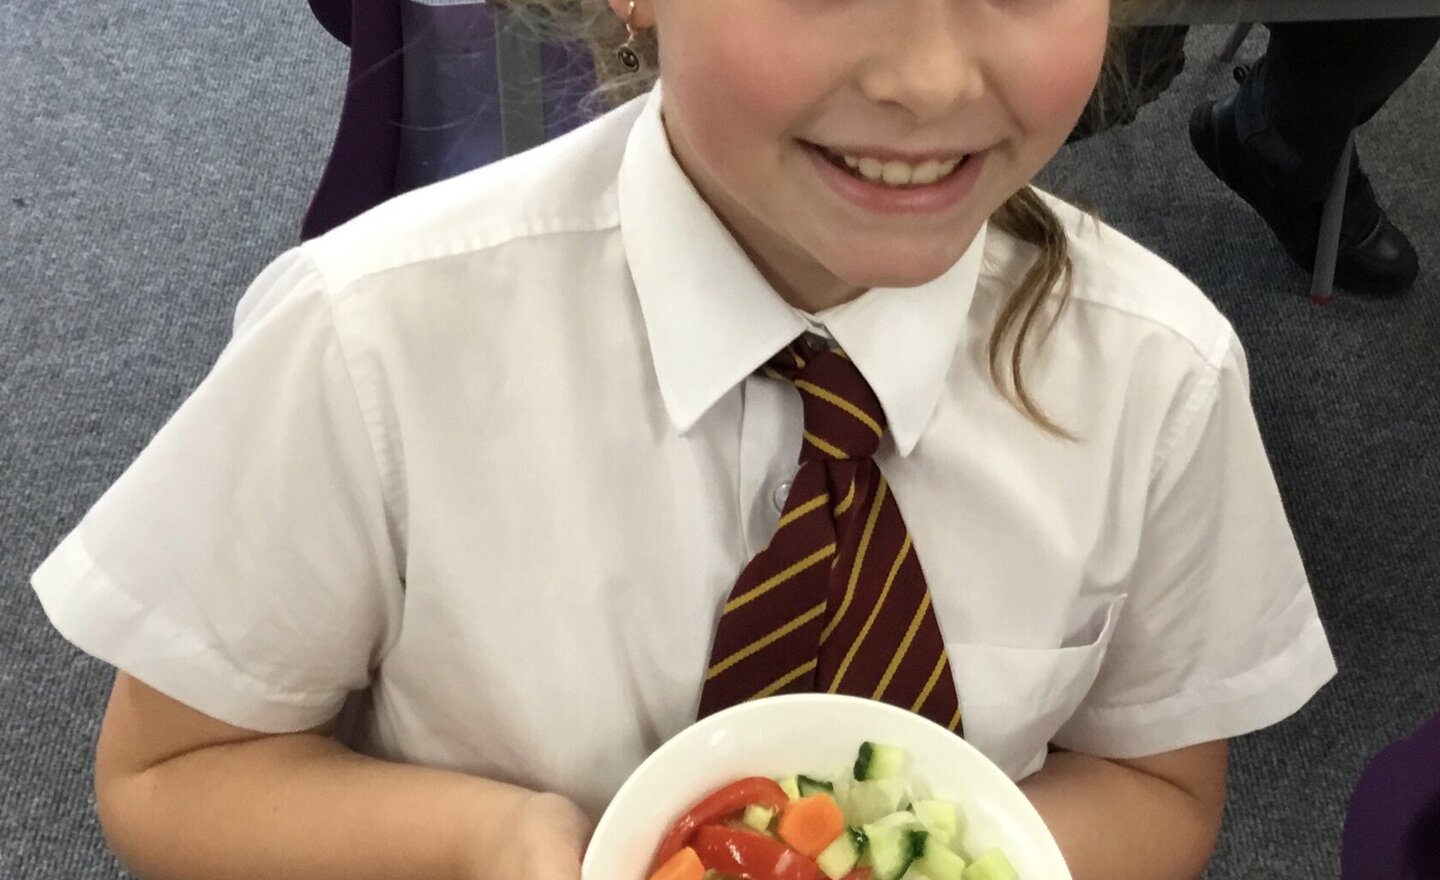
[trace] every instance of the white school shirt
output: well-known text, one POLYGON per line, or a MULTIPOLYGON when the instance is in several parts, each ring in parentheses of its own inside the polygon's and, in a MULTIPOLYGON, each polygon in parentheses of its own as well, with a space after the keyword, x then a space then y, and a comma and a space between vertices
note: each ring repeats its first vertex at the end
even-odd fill
MULTIPOLYGON (((796 464, 803 418, 795 389, 753 373, 811 323, 771 289, 690 184, 668 149, 656 91, 531 152, 399 198, 275 260, 241 300, 233 340, 193 394, 32 578, 53 625, 78 647, 206 714, 241 727, 278 734, 320 724, 365 691, 353 745, 374 756, 454 769, 569 795, 594 816, 648 753, 694 720, 718 612, 743 565, 768 542, 796 464)), ((954 668, 967 739, 1017 779, 1042 766, 1048 744, 1108 757, 1136 757, 1248 732, 1291 715, 1336 669, 1252 414, 1241 347, 1227 322, 1181 274, 1128 239, 1055 200, 1073 235, 1074 298, 1029 366, 1029 389, 1075 442, 1044 433, 996 392, 984 354, 995 313, 1034 252, 991 227, 944 276, 915 289, 879 289, 815 317, 871 381, 891 426, 877 458, 910 527, 954 668)))

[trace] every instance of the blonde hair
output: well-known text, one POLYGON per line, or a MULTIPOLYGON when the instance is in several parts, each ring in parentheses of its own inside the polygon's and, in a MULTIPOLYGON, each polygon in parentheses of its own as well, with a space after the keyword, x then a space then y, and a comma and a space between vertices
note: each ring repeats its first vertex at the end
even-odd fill
MULTIPOLYGON (((990 374, 997 388, 1025 415, 1048 432, 1069 439, 1075 439, 1046 415, 1026 387, 1023 370, 1025 346, 1038 319, 1053 296, 1053 309, 1045 333, 1058 318, 1070 294, 1073 272, 1066 230, 1054 212, 1031 186, 1026 185, 1011 196, 991 215, 990 222, 997 229, 1036 248, 1037 257, 1004 302, 991 330, 987 352, 990 374)), ((583 40, 593 54, 598 85, 587 100, 592 111, 608 110, 649 91, 658 75, 658 43, 653 28, 637 34, 633 47, 642 61, 638 71, 629 71, 618 61, 617 49, 629 39, 627 28, 604 0, 504 0, 503 5, 544 40, 583 40)), ((1121 28, 1141 0, 1114 0, 1114 12, 1101 83, 1092 101, 1124 100, 1123 67, 1118 63, 1121 28)))

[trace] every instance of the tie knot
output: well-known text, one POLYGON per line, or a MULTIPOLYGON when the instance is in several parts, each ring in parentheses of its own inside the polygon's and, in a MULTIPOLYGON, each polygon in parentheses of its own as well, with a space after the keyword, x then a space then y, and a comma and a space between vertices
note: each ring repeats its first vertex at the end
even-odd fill
POLYGON ((791 381, 803 398, 804 440, 800 461, 855 460, 873 458, 887 424, 882 408, 872 389, 858 369, 844 352, 835 348, 813 350, 802 338, 773 358, 765 369, 769 375, 791 381))

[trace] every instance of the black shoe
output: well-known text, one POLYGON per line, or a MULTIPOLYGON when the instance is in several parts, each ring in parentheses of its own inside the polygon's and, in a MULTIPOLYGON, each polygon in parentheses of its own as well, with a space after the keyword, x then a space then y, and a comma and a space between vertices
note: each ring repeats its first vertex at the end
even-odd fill
MULTIPOLYGON (((1254 208, 1271 229, 1287 253, 1308 274, 1313 272, 1323 203, 1299 201, 1279 190, 1261 166, 1247 154, 1236 133, 1231 98, 1203 103, 1192 112, 1189 127, 1190 140, 1198 156, 1216 176, 1254 208)), ((1374 295, 1395 294, 1409 287, 1418 275, 1418 255, 1403 233, 1390 223, 1378 203, 1369 181, 1355 160, 1350 168, 1335 274, 1335 285, 1354 293, 1374 295)))

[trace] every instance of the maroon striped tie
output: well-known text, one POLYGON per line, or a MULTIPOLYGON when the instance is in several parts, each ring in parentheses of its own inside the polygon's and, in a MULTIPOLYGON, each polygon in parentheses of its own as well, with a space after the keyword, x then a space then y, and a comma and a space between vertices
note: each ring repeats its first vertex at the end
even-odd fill
POLYGON ((763 368, 767 376, 793 382, 803 401, 804 435, 799 466, 773 539, 743 570, 722 611, 700 704, 700 717, 747 700, 775 694, 820 691, 858 695, 910 709, 960 733, 960 711, 946 651, 920 565, 895 499, 873 459, 886 424, 881 405, 861 373, 843 352, 832 349, 813 354, 798 340, 763 368))

